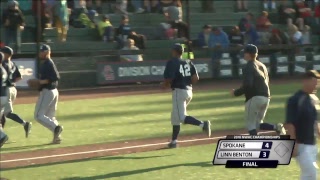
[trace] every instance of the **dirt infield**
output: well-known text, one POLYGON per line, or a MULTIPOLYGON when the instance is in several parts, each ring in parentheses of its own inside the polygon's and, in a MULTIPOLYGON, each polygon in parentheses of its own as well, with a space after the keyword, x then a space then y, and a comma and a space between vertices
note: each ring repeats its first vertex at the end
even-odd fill
MULTIPOLYGON (((117 155, 163 149, 168 142, 168 138, 156 138, 150 139, 134 140, 126 142, 107 143, 90 145, 86 145, 74 147, 69 147, 45 150, 41 150, 29 152, 25 152, 1 154, 0 159, 1 169, 20 167, 33 165, 76 160, 97 157, 104 156, 117 155)), ((100 88, 87 90, 80 90, 60 91, 60 100, 65 101, 72 100, 89 99, 129 95, 149 94, 156 93, 162 93, 165 91, 159 90, 159 85, 137 85, 133 86, 100 88)), ((212 138, 206 138, 201 134, 190 136, 180 136, 181 141, 180 146, 186 146, 207 144, 216 142, 219 139, 229 134, 242 134, 247 132, 244 129, 240 130, 225 131, 213 132, 212 138)), ((240 82, 241 81, 229 80, 228 81, 208 82, 200 84, 195 87, 195 91, 202 90, 212 90, 224 88, 235 88, 239 86, 240 82)), ((26 91, 19 91, 19 97, 16 102, 18 104, 35 103, 37 98, 38 92, 26 91)), ((274 84, 281 84, 291 82, 295 82, 296 80, 281 79, 271 82, 274 84)))

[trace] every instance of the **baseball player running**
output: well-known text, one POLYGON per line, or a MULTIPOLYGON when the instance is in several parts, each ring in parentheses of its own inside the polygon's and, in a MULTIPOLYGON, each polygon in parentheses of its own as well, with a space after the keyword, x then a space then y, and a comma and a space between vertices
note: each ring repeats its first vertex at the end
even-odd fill
MULTIPOLYGON (((1 82, 0 91, 0 116, 2 116, 3 115, 4 107, 6 104, 8 100, 7 96, 7 92, 6 87, 7 89, 7 83, 6 83, 8 76, 6 71, 2 66, 2 62, 4 58, 4 54, 0 52, 0 84, 1 82)), ((0 148, 3 146, 6 141, 8 141, 8 137, 5 133, 3 129, 1 123, 0 126, 0 148)))
POLYGON ((238 96, 245 95, 245 116, 247 129, 250 135, 257 135, 257 130, 274 130, 283 135, 287 133, 281 123, 274 125, 263 122, 269 105, 270 99, 269 78, 267 69, 265 65, 256 59, 258 55, 258 49, 255 45, 249 44, 244 48, 244 58, 247 62, 246 66, 242 69, 243 75, 243 82, 242 86, 238 89, 230 91, 232 96, 238 96))
POLYGON ((23 125, 25 131, 25 135, 27 138, 31 130, 32 124, 31 122, 27 122, 21 119, 17 114, 13 113, 13 103, 15 100, 17 96, 17 90, 15 86, 18 81, 22 79, 21 73, 20 72, 17 66, 14 62, 10 61, 13 54, 13 50, 10 47, 6 46, 5 47, 1 49, 1 51, 4 55, 4 59, 2 63, 2 65, 5 69, 8 75, 7 85, 7 89, 8 93, 7 92, 8 97, 8 101, 6 105, 5 106, 1 121, 1 122, 3 129, 6 121, 6 117, 22 125, 23 125))
POLYGON ((305 73, 303 77, 302 84, 302 89, 298 91, 292 96, 288 99, 287 103, 286 114, 286 121, 285 126, 291 138, 296 140, 293 157, 296 157, 301 170, 300 180, 317 180, 317 171, 318 167, 317 162, 317 157, 318 149, 316 143, 316 136, 320 136, 320 134, 317 117, 318 112, 319 108, 319 101, 318 97, 314 93, 316 89, 320 75, 316 70, 312 70, 305 73))
POLYGON ((196 83, 199 79, 199 77, 196 68, 193 63, 189 60, 182 60, 181 57, 183 53, 183 47, 179 44, 175 44, 172 49, 172 59, 167 62, 164 73, 164 81, 162 84, 163 89, 172 88, 172 105, 171 122, 173 127, 172 134, 172 139, 168 146, 170 148, 177 148, 177 140, 180 130, 180 123, 188 124, 200 127, 210 138, 211 134, 211 125, 210 121, 203 122, 191 116, 187 116, 187 111, 186 109, 192 98, 192 84, 196 83))
POLYGON ((57 106, 59 93, 57 89, 58 83, 60 76, 58 71, 54 63, 51 58, 51 51, 49 45, 43 44, 40 48, 40 52, 39 57, 41 61, 41 64, 39 72, 40 78, 39 77, 40 91, 40 95, 36 104, 34 115, 35 119, 41 124, 48 129, 54 133, 53 144, 57 144, 61 143, 60 135, 63 130, 63 127, 59 125, 58 121, 55 117, 57 106))

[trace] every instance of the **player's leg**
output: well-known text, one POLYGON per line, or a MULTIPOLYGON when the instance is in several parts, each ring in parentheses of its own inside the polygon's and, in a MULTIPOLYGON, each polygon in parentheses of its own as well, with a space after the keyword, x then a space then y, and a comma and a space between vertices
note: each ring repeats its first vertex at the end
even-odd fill
POLYGON ((55 123, 57 122, 55 121, 54 121, 45 115, 48 111, 48 109, 50 106, 50 105, 54 99, 54 94, 52 91, 45 89, 43 89, 40 93, 40 95, 36 104, 34 115, 34 118, 41 124, 45 127, 49 129, 50 131, 54 132, 56 127, 59 125, 55 123))
MULTIPOLYGON (((8 137, 4 131, 1 124, 0 125, 0 149, 3 145, 3 143, 4 145, 7 140, 8 142, 8 137)), ((0 116, 3 116, 4 107, 6 100, 7 102, 7 97, 0 97, 0 116)))
POLYGON ((1 118, 1 123, 0 123, 3 129, 5 127, 6 119, 5 115, 3 114, 1 118))
POLYGON ((252 97, 251 99, 246 102, 245 107, 245 115, 246 125, 249 135, 257 135, 256 118, 257 114, 257 110, 255 102, 255 97, 252 97))
POLYGON ((54 98, 50 105, 49 104, 48 110, 46 114, 47 118, 48 117, 57 124, 56 129, 55 127, 54 134, 53 143, 55 143, 57 144, 61 142, 60 134, 62 133, 63 129, 63 127, 59 125, 59 123, 55 117, 57 108, 58 101, 58 97, 59 93, 57 89, 53 90, 52 91, 54 95, 54 98))
POLYGON ((172 137, 171 141, 168 145, 169 148, 176 148, 177 146, 177 142, 178 136, 180 132, 180 125, 181 123, 179 119, 179 109, 177 108, 178 106, 178 94, 177 89, 176 89, 172 91, 172 110, 171 115, 172 133, 172 137))
POLYGON ((316 180, 317 178, 317 167, 318 169, 316 162, 317 161, 315 158, 314 153, 318 153, 316 152, 315 151, 315 147, 312 145, 310 145, 298 144, 298 154, 297 158, 296 158, 301 170, 301 174, 300 179, 303 180, 316 180))

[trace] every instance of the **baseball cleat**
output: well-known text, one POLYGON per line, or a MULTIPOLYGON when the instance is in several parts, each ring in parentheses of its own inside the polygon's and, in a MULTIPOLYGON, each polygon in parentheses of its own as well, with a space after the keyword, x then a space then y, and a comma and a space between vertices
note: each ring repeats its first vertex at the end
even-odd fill
POLYGON ((32 123, 30 122, 26 122, 26 124, 24 125, 25 135, 27 139, 31 131, 32 125, 32 123))
POLYGON ((168 148, 177 148, 177 143, 170 142, 168 145, 168 148))
POLYGON ((60 139, 60 134, 62 133, 63 129, 63 127, 59 125, 57 126, 56 127, 54 131, 54 136, 53 141, 58 140, 56 139, 60 139))
POLYGON ((7 135, 6 135, 1 139, 0 140, 0 149, 8 140, 9 139, 7 135))
POLYGON ((52 144, 60 144, 61 142, 61 138, 59 137, 55 138, 57 139, 53 139, 52 144))
POLYGON ((207 133, 208 137, 211 137, 211 122, 209 121, 205 121, 203 127, 203 131, 207 133))
POLYGON ((282 123, 278 123, 276 126, 276 132, 281 135, 286 135, 286 131, 282 123))

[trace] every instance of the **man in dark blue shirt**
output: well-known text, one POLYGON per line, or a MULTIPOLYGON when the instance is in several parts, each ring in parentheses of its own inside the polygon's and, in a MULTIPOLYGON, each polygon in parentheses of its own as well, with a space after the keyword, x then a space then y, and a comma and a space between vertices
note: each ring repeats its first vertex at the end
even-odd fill
MULTIPOLYGON (((2 62, 4 58, 4 54, 0 52, 0 118, 3 114, 4 108, 8 100, 7 95, 7 89, 6 91, 7 86, 6 82, 8 78, 8 76, 5 69, 3 68, 2 63, 2 62)), ((1 124, 0 125, 0 148, 3 146, 6 141, 8 141, 8 137, 4 131, 1 124)))
POLYGON ((169 148, 177 148, 177 140, 180 130, 180 125, 181 123, 193 125, 201 127, 203 131, 207 133, 210 138, 211 134, 211 125, 210 121, 202 122, 191 116, 187 116, 187 111, 186 109, 192 98, 192 84, 196 83, 199 79, 199 77, 196 68, 193 63, 189 60, 182 60, 181 57, 183 53, 183 46, 180 44, 174 44, 172 51, 172 59, 167 62, 166 67, 164 73, 164 81, 162 84, 163 89, 172 88, 172 106, 171 121, 173 128, 172 137, 172 141, 168 145, 169 148))
POLYGON ((54 63, 51 58, 51 53, 50 46, 43 44, 40 48, 40 52, 39 57, 41 61, 41 64, 39 72, 40 77, 39 82, 41 86, 39 90, 40 90, 40 95, 36 105, 34 116, 37 121, 45 127, 54 133, 53 144, 57 144, 61 143, 60 135, 63 129, 59 124, 55 116, 56 110, 57 108, 59 92, 58 92, 57 88, 60 77, 59 73, 54 63))
POLYGON ((5 107, 3 115, 1 119, 1 122, 3 129, 6 121, 6 117, 20 124, 24 127, 25 135, 27 138, 31 130, 32 124, 31 122, 27 122, 20 118, 17 114, 13 113, 13 103, 16 99, 17 95, 16 83, 22 79, 22 76, 17 66, 11 59, 13 55, 13 51, 10 47, 6 46, 0 50, 4 54, 5 58, 2 63, 2 64, 6 71, 8 75, 7 85, 8 97, 8 101, 5 107))
POLYGON ((301 180, 317 180, 317 155, 318 151, 316 143, 316 136, 320 135, 317 118, 317 106, 319 106, 318 98, 312 98, 315 96, 314 92, 316 91, 318 79, 320 79, 320 74, 314 70, 306 72, 303 76, 302 89, 298 91, 292 96, 288 99, 287 103, 286 112, 286 121, 285 126, 291 138, 296 140, 293 157, 296 157, 301 169, 301 180))

